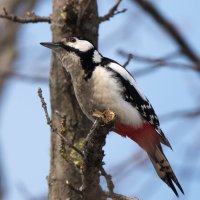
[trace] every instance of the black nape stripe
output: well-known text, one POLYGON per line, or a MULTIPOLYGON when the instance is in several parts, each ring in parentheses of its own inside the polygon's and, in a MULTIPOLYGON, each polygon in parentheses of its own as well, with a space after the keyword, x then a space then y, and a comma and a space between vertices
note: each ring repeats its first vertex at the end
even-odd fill
POLYGON ((86 52, 80 52, 82 51, 77 52, 77 54, 80 58, 82 67, 85 72, 85 78, 84 76, 85 81, 88 81, 92 76, 92 74, 94 70, 97 65, 97 63, 94 63, 93 58, 94 53, 95 49, 93 48, 88 51, 86 52))
POLYGON ((69 46, 67 46, 63 44, 60 45, 66 50, 66 51, 75 53, 76 55, 80 57, 81 64, 83 69, 85 72, 85 78, 84 76, 85 81, 88 81, 90 79, 95 68, 98 64, 96 63, 94 63, 93 59, 94 51, 97 49, 93 48, 85 52, 83 52, 79 50, 69 46))

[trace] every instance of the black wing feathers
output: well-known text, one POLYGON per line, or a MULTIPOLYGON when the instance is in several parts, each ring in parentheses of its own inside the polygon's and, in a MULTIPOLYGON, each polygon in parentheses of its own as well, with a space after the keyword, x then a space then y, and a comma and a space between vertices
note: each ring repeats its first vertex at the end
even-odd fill
MULTIPOLYGON (((112 60, 104 57, 101 64, 109 70, 113 72, 113 76, 117 79, 123 88, 123 94, 124 100, 128 102, 139 111, 139 112, 143 118, 145 120, 151 124, 155 129, 159 135, 160 137, 160 141, 164 144, 171 148, 171 146, 169 142, 160 128, 160 124, 157 116, 155 112, 148 99, 141 95, 137 88, 131 83, 129 78, 124 77, 124 74, 121 75, 121 74, 113 69, 113 68, 109 67, 109 64, 113 62, 114 63, 118 64, 118 63, 112 60)), ((178 197, 178 194, 175 187, 173 183, 175 183, 184 195, 184 192, 176 177, 171 168, 162 150, 161 144, 159 148, 162 160, 159 162, 156 157, 152 157, 152 155, 149 155, 150 158, 156 170, 157 171, 157 166, 159 163, 160 168, 159 170, 165 170, 165 171, 165 176, 161 177, 158 172, 157 173, 160 177, 174 192, 178 197), (163 166, 163 163, 165 159, 165 164, 168 163, 168 166, 163 166), (166 170, 164 168, 169 167, 171 170, 166 170)), ((127 72, 127 76, 129 74, 128 70, 127 72)))
MULTIPOLYGON (((117 64, 120 65, 118 63, 108 58, 103 58, 102 63, 102 65, 107 67, 107 69, 112 71, 114 75, 119 81, 124 88, 123 92, 122 96, 123 94, 124 99, 137 109, 143 118, 152 125, 159 134, 160 136, 161 142, 166 145, 172 149, 170 144, 169 142, 160 128, 160 124, 157 116, 153 108, 147 98, 146 99, 142 98, 135 87, 127 80, 120 74, 112 69, 113 68, 109 68, 109 64, 112 62, 117 64)), ((131 77, 131 75, 127 70, 127 72, 131 77)))

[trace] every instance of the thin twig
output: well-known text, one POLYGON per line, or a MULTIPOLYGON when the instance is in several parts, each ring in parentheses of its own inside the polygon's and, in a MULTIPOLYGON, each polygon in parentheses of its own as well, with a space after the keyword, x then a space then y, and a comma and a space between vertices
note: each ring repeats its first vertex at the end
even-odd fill
POLYGON ((56 133, 66 144, 66 145, 74 150, 82 157, 84 156, 82 152, 72 144, 62 135, 61 130, 59 130, 55 127, 54 126, 50 117, 47 110, 47 105, 45 101, 42 93, 42 89, 40 87, 38 90, 38 95, 41 101, 43 110, 44 110, 45 115, 47 122, 47 123, 50 127, 53 133, 56 133))
POLYGON ((113 193, 114 191, 114 184, 112 180, 112 176, 106 173, 105 168, 104 170, 103 165, 100 170, 101 171, 101 175, 105 178, 109 192, 109 193, 113 193))
POLYGON ((3 12, 5 13, 1 14, 0 13, 0 18, 7 19, 14 22, 21 23, 38 23, 40 22, 51 23, 51 19, 50 15, 49 17, 43 17, 35 15, 36 14, 32 12, 28 12, 25 17, 21 17, 11 14, 9 14, 5 8, 3 8, 3 12))
MULTIPOLYGON (((152 72, 156 69, 158 69, 162 67, 170 67, 173 69, 180 69, 195 70, 196 72, 200 72, 200 64, 198 64, 199 66, 198 68, 197 65, 192 64, 188 63, 183 63, 176 61, 177 62, 168 60, 172 58, 173 58, 173 54, 168 55, 164 57, 158 58, 154 58, 145 56, 141 56, 136 54, 131 54, 134 60, 138 60, 137 61, 149 64, 151 64, 151 66, 145 67, 141 69, 136 70, 134 73, 135 76, 138 76, 145 75, 152 72)), ((129 53, 124 53, 126 52, 119 50, 121 51, 118 51, 120 55, 124 56, 122 57, 127 57, 128 54, 129 56, 129 53)), ((178 54, 174 54, 174 56, 176 55, 178 54)))
POLYGON ((134 72, 134 75, 137 76, 143 76, 153 72, 153 71, 157 69, 161 69, 163 67, 169 67, 173 69, 190 70, 195 70, 196 72, 200 72, 200 70, 196 68, 193 68, 193 66, 188 64, 183 63, 169 62, 161 62, 163 63, 159 62, 161 63, 157 63, 150 65, 152 66, 144 67, 143 69, 139 69, 134 72))
POLYGON ((161 121, 167 121, 178 118, 193 118, 191 119, 198 117, 200 117, 200 108, 195 108, 197 109, 189 110, 185 110, 173 111, 173 112, 162 115, 159 117, 161 121))
POLYGON ((133 55, 132 54, 128 54, 128 56, 127 60, 123 65, 124 68, 126 68, 129 64, 132 59, 133 59, 133 55))
MULTIPOLYGON (((44 110, 45 115, 47 122, 48 126, 49 124, 52 129, 53 127, 52 121, 48 113, 47 109, 47 105, 45 101, 42 93, 42 89, 40 88, 38 88, 38 95, 41 101, 43 110, 44 110)), ((55 128, 54 132, 56 130, 55 128)))
POLYGON ((117 11, 118 7, 122 0, 117 0, 116 2, 106 15, 105 15, 101 17, 99 17, 99 23, 110 20, 110 18, 114 17, 115 15, 123 13, 127 11, 127 9, 123 9, 119 11, 117 11))
MULTIPOLYGON (((159 11, 150 1, 138 0, 131 0, 135 3, 136 3, 148 14, 163 28, 178 45, 180 48, 181 52, 193 62, 198 64, 200 62, 200 58, 199 57, 184 38, 182 35, 175 26, 164 17, 159 11)), ((199 68, 200 68, 199 64, 198 67, 199 68)))
POLYGON ((6 11, 5 7, 3 7, 4 14, 7 15, 8 15, 7 10, 6 11))
POLYGON ((161 57, 152 57, 139 55, 135 53, 130 53, 126 52, 123 50, 118 50, 119 55, 124 56, 122 57, 132 56, 133 59, 141 62, 150 63, 154 63, 168 61, 174 58, 175 58, 180 55, 180 51, 171 52, 161 57))

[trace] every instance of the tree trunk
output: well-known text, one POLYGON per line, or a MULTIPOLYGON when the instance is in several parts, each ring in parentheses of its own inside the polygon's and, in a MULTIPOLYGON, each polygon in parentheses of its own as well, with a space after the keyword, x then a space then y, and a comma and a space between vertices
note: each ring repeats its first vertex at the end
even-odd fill
MULTIPOLYGON (((64 73, 63 69, 60 62, 53 53, 52 60, 52 64, 50 76, 50 82, 51 104, 53 125, 59 127, 61 119, 56 112, 57 111, 67 116, 66 125, 67 129, 65 137, 70 141, 74 141, 72 143, 81 145, 83 139, 88 132, 91 126, 91 122, 85 117, 80 109, 75 97, 74 92, 69 75, 64 73)), ((64 37, 72 35, 77 35, 84 36, 93 41, 93 43, 97 45, 98 26, 98 20, 97 5, 96 1, 84 0, 80 1, 74 0, 54 0, 53 6, 52 25, 53 40, 57 41, 64 37)), ((72 155, 72 150, 66 147, 66 159, 63 159, 59 150, 61 142, 59 137, 53 133, 51 136, 51 154, 50 173, 48 182, 49 184, 49 192, 48 196, 49 200, 60 200, 71 199, 76 200, 80 199, 80 196, 69 188, 66 183, 67 180, 77 188, 81 186, 81 177, 79 171, 76 167, 78 157, 74 158, 72 155)))

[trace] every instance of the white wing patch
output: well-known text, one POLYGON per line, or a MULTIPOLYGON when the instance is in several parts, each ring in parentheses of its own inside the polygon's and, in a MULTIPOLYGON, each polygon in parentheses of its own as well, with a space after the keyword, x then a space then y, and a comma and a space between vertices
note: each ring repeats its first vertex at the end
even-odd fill
POLYGON ((140 91, 136 82, 132 76, 127 72, 125 68, 124 68, 118 64, 113 62, 109 63, 108 67, 109 67, 118 73, 125 79, 129 81, 131 85, 133 85, 141 97, 146 101, 147 99, 140 91))

